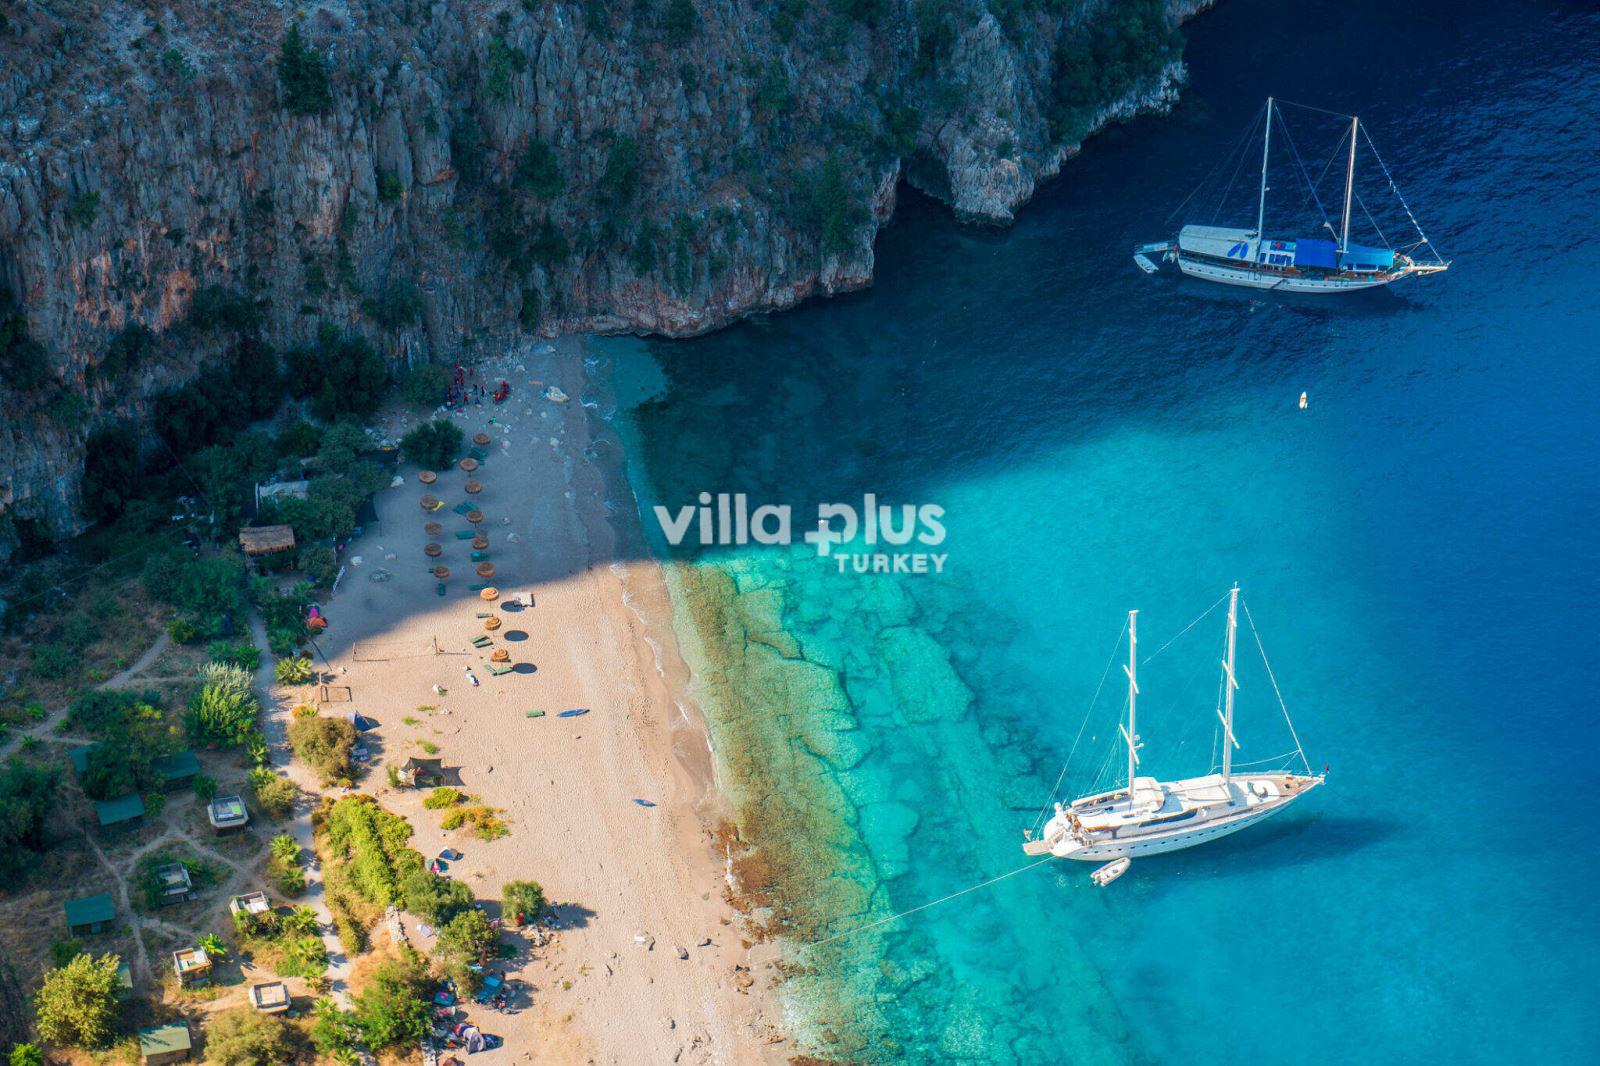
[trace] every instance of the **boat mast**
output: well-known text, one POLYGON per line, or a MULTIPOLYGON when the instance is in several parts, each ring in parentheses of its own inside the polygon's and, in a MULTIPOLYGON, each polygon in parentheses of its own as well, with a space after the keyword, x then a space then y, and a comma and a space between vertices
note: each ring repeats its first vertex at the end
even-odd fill
POLYGON ((1339 251, 1342 255, 1347 251, 1353 194, 1353 181, 1355 168, 1357 140, 1359 125, 1359 116, 1352 116, 1352 126, 1350 134, 1350 148, 1347 165, 1347 173, 1339 251))
POLYGON ((1266 119, 1263 145, 1262 166, 1260 180, 1260 187, 1256 233, 1259 241, 1263 234, 1265 199, 1268 187, 1267 183, 1270 142, 1270 135, 1274 104, 1273 97, 1268 97, 1266 105, 1266 119))
POLYGON ((1130 795, 1139 760, 1137 753, 1139 746, 1136 725, 1136 702, 1139 690, 1136 681, 1137 660, 1136 655, 1137 640, 1136 629, 1136 620, 1137 610, 1130 610, 1128 617, 1129 649, 1129 662, 1124 668, 1128 678, 1128 724, 1122 732, 1128 748, 1127 779, 1130 795))
POLYGON ((1230 591, 1227 630, 1226 657, 1223 662, 1224 709, 1219 711, 1223 726, 1223 746, 1222 779, 1225 788, 1231 780, 1232 751, 1239 746, 1233 734, 1234 694, 1238 686, 1234 675, 1237 628, 1237 612, 1240 590, 1237 582, 1230 591))

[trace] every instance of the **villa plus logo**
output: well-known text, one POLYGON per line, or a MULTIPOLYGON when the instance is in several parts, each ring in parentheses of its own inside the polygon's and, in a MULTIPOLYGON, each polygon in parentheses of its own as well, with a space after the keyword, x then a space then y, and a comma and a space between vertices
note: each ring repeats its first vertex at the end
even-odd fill
MULTIPOLYGON (((942 573, 949 555, 919 549, 937 547, 945 541, 944 508, 934 504, 880 504, 875 494, 866 493, 859 504, 831 502, 817 504, 815 521, 805 527, 800 539, 813 546, 818 557, 833 561, 840 573, 942 573)), ((794 513, 788 504, 762 504, 752 508, 746 493, 699 493, 697 504, 680 506, 675 513, 664 505, 653 506, 654 515, 669 544, 681 547, 693 530, 700 546, 787 545, 794 543, 794 513)))

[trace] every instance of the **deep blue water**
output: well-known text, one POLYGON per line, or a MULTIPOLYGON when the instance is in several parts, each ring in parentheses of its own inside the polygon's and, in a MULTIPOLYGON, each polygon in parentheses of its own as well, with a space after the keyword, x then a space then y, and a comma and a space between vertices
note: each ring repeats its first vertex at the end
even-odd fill
MULTIPOLYGON (((910 196, 880 242, 876 288, 689 342, 618 347, 616 376, 638 474, 655 498, 681 505, 705 489, 811 506, 872 491, 895 503, 940 503, 948 513, 947 572, 937 576, 839 576, 805 550, 726 552, 701 562, 766 572, 786 588, 785 622, 813 657, 842 669, 860 761, 827 769, 850 804, 883 912, 915 906, 1022 864, 1017 845, 1070 747, 1128 608, 1139 607, 1142 645, 1151 652, 1239 580, 1313 765, 1331 765, 1329 784, 1273 823, 1208 846, 1144 861, 1106 891, 1087 888, 1086 865, 1032 872, 905 920, 856 965, 915 976, 875 1008, 900 1041, 880 1056, 915 1061, 1196 1061, 1221 1055, 1277 1061, 1592 1061, 1600 1044, 1600 809, 1593 800, 1600 546, 1600 298, 1600 16, 1588 4, 1227 1, 1189 27, 1191 83, 1177 111, 1104 133, 1002 234, 958 228, 939 207, 910 196), (1449 274, 1366 296, 1284 299, 1140 275, 1127 249, 1170 233, 1166 218, 1271 94, 1362 116, 1424 227, 1455 265, 1449 274), (976 700, 943 718, 912 715, 909 687, 949 664, 976 700), (909 625, 933 641, 910 652, 886 635, 909 625)), ((1210 766, 1219 615, 1144 668, 1146 769, 1164 777, 1202 772, 1210 766)), ((1281 718, 1247 636, 1241 650, 1240 734, 1246 759, 1286 750, 1281 718)), ((1104 760, 1121 696, 1112 692, 1074 761, 1066 792, 1086 790, 1104 760)), ((1299 146, 1328 154, 1334 140, 1312 122, 1299 146)))

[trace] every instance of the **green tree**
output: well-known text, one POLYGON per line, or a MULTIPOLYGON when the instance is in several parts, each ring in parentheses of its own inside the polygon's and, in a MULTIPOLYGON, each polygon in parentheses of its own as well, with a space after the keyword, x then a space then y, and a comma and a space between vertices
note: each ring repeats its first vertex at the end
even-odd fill
POLYGON ((213 662, 201 667, 200 674, 202 688, 191 698, 184 723, 192 741, 198 745, 223 748, 242 745, 258 728, 259 703, 254 691, 252 674, 240 667, 230 664, 213 662))
POLYGON ((401 380, 400 387, 401 393, 407 401, 418 406, 431 408, 440 405, 445 398, 450 376, 444 366, 434 363, 423 363, 409 369, 401 380))
POLYGON ((449 976, 466 995, 475 995, 483 985, 481 969, 474 970, 472 966, 484 963, 497 944, 498 936, 481 910, 469 909, 449 920, 439 931, 436 943, 435 954, 449 976))
POLYGON ((308 683, 314 675, 313 663, 310 659, 297 655, 279 659, 274 665, 274 678, 279 684, 292 685, 302 685, 308 683))
POLYGON ((43 1050, 34 1044, 15 1044, 9 1056, 9 1066, 45 1066, 45 1058, 43 1050))
POLYGON ((666 42, 673 47, 681 46, 689 41, 694 35, 697 28, 698 18, 690 0, 669 0, 663 23, 666 42))
POLYGON ((16 392, 30 392, 52 383, 56 377, 43 345, 31 337, 26 318, 11 289, 0 283, 0 382, 16 392))
POLYGON ((342 1063, 354 1060, 355 1046, 360 1034, 351 1015, 340 1009, 332 999, 324 997, 315 1002, 312 1009, 313 1022, 310 1031, 312 1043, 320 1053, 342 1063))
POLYGON ((377 1051, 394 1047, 414 1047, 427 1035, 431 1012, 428 999, 430 982, 426 961, 415 951, 407 949, 400 958, 385 961, 376 967, 366 987, 355 998, 354 1020, 372 1049, 377 1051))
POLYGON ((349 719, 314 716, 293 718, 288 727, 288 739, 297 758, 317 772, 324 784, 330 784, 351 776, 353 772, 352 753, 357 741, 356 731, 349 719))
POLYGON ((605 168, 596 186, 596 200, 602 214, 614 219, 621 218, 630 207, 638 194, 641 182, 641 168, 638 144, 632 137, 622 136, 615 140, 608 154, 605 168))
POLYGON ((327 72, 320 57, 306 45, 297 23, 291 23, 282 43, 277 62, 277 73, 283 92, 283 106, 293 114, 306 116, 326 112, 332 105, 332 96, 327 72))
POLYGON ((206 1048, 206 1061, 221 1066, 275 1066, 292 1061, 293 1051, 287 1028, 282 1020, 274 1016, 262 1014, 248 1007, 241 1007, 214 1014, 205 1026, 206 1048))
POLYGON ((537 919, 547 903, 542 887, 537 882, 525 880, 507 882, 502 889, 502 912, 509 921, 519 925, 537 919))
POLYGON ((408 459, 422 466, 432 468, 444 468, 451 464, 460 450, 464 439, 463 430, 453 422, 441 418, 416 426, 401 439, 401 447, 408 459))
POLYGON ((118 956, 106 953, 97 959, 87 955, 79 955, 66 965, 47 972, 34 1000, 38 1033, 50 1043, 96 1050, 107 1047, 113 1039, 118 1010, 116 1001, 118 956))
POLYGON ((472 907, 474 901, 470 888, 461 881, 437 876, 423 867, 407 873, 399 885, 406 910, 429 921, 437 927, 441 927, 472 907))
POLYGON ((0 876, 9 882, 18 879, 36 864, 35 854, 44 851, 46 821, 55 804, 60 773, 53 767, 31 765, 14 756, 0 770, 0 876))

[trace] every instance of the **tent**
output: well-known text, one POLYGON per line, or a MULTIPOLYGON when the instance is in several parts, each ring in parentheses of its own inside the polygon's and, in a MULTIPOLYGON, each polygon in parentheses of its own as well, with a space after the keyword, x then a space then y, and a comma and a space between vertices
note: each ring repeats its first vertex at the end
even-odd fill
POLYGON ((240 546, 247 556, 262 556, 293 550, 296 545, 293 528, 287 525, 276 525, 272 526, 250 527, 242 528, 239 533, 240 546))
POLYGON ((345 717, 350 721, 357 731, 362 732, 371 731, 379 728, 379 723, 375 720, 364 716, 353 710, 346 713, 345 717))

